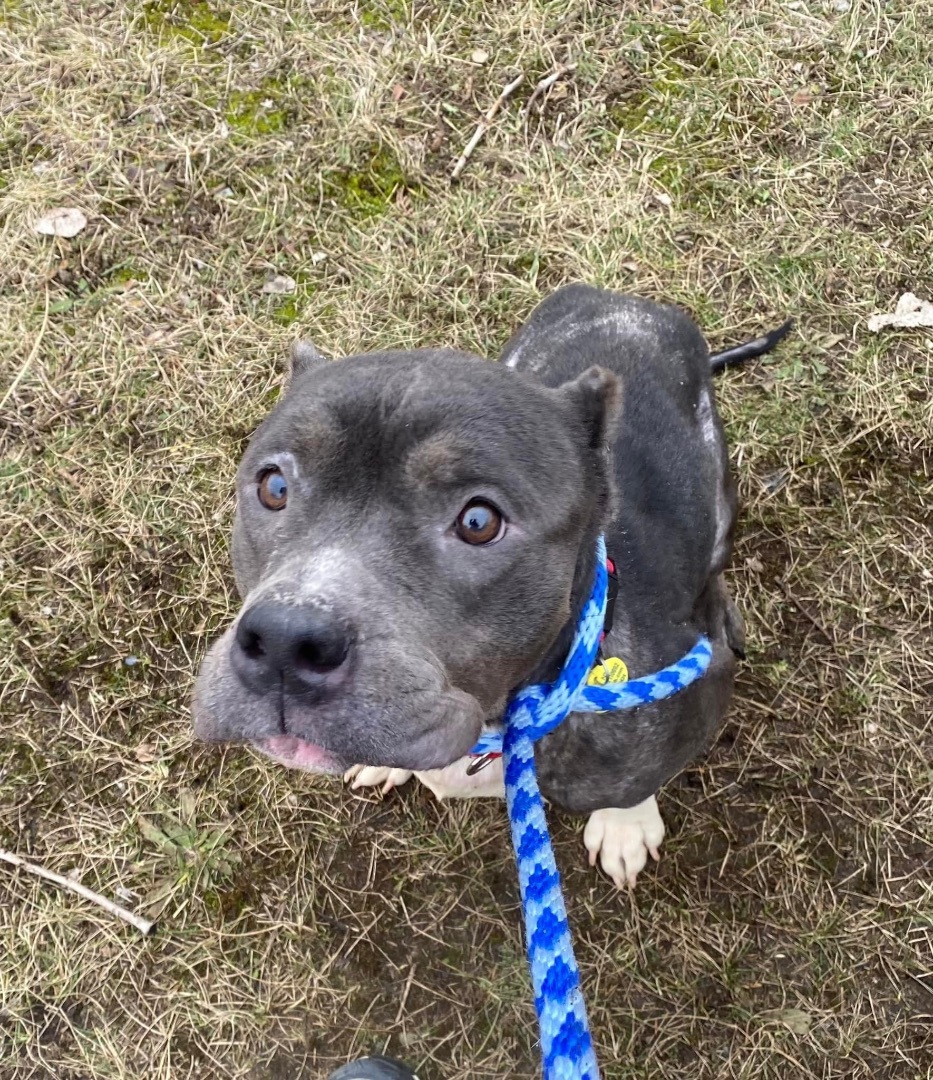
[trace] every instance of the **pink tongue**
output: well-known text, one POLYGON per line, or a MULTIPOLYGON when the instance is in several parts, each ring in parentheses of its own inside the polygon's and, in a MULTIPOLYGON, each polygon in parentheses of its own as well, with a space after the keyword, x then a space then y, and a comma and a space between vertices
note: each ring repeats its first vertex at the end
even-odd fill
POLYGON ((309 769, 333 768, 333 759, 321 748, 316 745, 294 737, 286 735, 263 740, 260 745, 268 754, 286 761, 295 767, 309 769))

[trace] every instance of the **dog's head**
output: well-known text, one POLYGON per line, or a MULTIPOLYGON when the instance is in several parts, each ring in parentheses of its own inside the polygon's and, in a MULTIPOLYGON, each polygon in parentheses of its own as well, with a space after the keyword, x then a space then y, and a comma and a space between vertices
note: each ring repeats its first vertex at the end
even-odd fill
POLYGON ((451 351, 384 352, 326 363, 308 347, 296 349, 289 389, 249 442, 238 473, 232 561, 243 604, 233 624, 208 652, 197 680, 194 703, 196 733, 206 740, 246 742, 289 765, 334 772, 357 762, 422 770, 445 766, 469 751, 486 720, 498 717, 509 694, 538 668, 568 623, 575 600, 588 587, 595 543, 609 504, 607 434, 618 406, 615 376, 596 367, 556 390, 542 386, 503 366, 451 351))

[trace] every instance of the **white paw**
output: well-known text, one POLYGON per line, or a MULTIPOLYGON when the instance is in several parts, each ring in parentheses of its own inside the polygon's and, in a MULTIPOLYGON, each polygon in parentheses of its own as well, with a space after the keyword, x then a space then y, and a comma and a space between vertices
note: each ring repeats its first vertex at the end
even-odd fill
POLYGON ((413 773, 408 770, 386 767, 359 765, 353 765, 344 775, 344 781, 350 783, 353 791, 361 788, 381 786, 382 794, 386 794, 394 788, 402 785, 412 778, 413 773))
POLYGON ((620 890, 627 881, 630 888, 635 888, 638 874, 644 869, 649 853, 656 862, 660 859, 659 848, 665 834, 665 828, 654 795, 637 806, 628 809, 608 808, 597 810, 590 815, 584 831, 584 843, 589 853, 589 864, 594 867, 598 856, 601 867, 620 890))

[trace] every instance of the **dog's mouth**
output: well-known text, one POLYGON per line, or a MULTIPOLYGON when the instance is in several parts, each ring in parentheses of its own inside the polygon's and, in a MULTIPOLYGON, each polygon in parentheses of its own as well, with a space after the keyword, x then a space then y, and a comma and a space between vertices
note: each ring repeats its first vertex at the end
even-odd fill
POLYGON ((282 766, 310 772, 341 775, 355 763, 420 770, 443 768, 470 750, 478 736, 486 713, 473 695, 448 685, 428 662, 404 670, 390 685, 383 686, 376 681, 383 676, 379 666, 362 688, 351 685, 319 702, 248 691, 234 672, 229 659, 231 632, 227 632, 207 653, 195 686, 193 705, 195 735, 211 743, 243 743, 282 766))
POLYGON ((342 773, 346 767, 323 747, 293 735, 284 735, 254 740, 250 743, 256 750, 278 762, 289 767, 319 773, 342 773))

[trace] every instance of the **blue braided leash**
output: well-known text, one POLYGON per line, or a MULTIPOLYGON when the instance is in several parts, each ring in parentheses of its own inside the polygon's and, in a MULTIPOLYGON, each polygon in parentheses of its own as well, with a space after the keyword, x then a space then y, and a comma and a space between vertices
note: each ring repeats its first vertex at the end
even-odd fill
POLYGON ((528 954, 541 1036, 544 1080, 598 1080, 599 1074, 589 1029, 560 882, 535 771, 534 743, 558 726, 572 712, 598 712, 628 709, 669 697, 705 674, 712 656, 710 641, 704 636, 680 661, 651 675, 600 686, 587 686, 587 679, 597 657, 604 622, 608 579, 604 538, 598 540, 596 573, 592 592, 584 608, 566 661, 556 680, 550 685, 537 684, 520 689, 510 701, 503 717, 505 733, 487 732, 472 751, 474 755, 503 752, 506 796, 521 892, 528 954))

